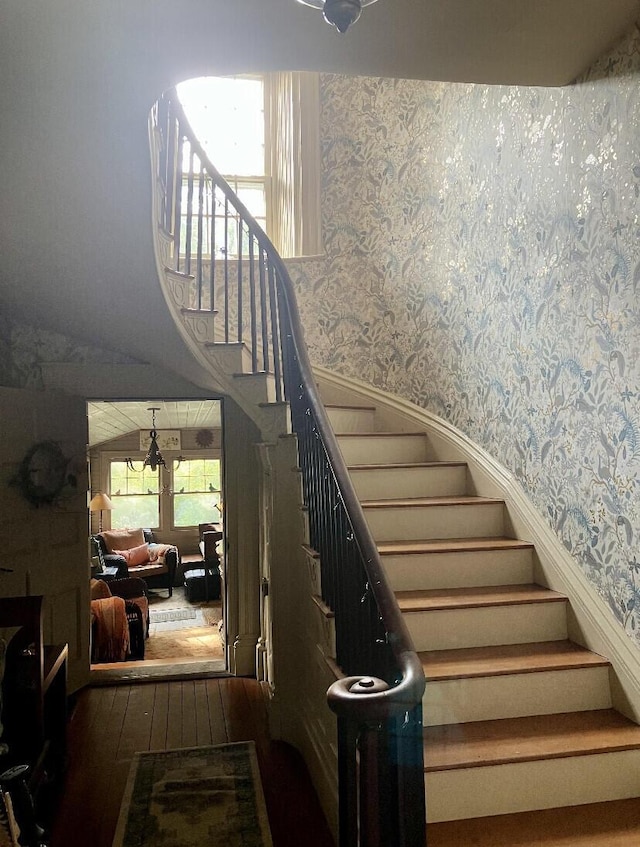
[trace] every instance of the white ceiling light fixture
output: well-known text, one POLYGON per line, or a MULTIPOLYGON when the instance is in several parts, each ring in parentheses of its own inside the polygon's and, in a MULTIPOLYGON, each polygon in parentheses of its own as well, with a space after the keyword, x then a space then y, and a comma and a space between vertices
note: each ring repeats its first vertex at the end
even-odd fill
POLYGON ((297 2, 322 10, 325 20, 332 25, 341 33, 345 33, 350 26, 357 21, 363 8, 377 1, 378 0, 299 0, 297 2))

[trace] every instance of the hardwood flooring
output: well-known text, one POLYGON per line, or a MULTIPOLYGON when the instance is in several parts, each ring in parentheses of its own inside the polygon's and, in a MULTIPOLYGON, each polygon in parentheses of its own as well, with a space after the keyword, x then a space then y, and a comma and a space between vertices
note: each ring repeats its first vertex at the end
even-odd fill
POLYGON ((335 847, 333 840, 301 757, 290 745, 270 739, 266 707, 261 686, 255 680, 238 678, 219 678, 151 682, 87 688, 80 692, 68 724, 68 765, 56 797, 49 800, 50 847, 111 847, 131 759, 134 752, 214 744, 254 739, 256 745, 274 847, 335 847))

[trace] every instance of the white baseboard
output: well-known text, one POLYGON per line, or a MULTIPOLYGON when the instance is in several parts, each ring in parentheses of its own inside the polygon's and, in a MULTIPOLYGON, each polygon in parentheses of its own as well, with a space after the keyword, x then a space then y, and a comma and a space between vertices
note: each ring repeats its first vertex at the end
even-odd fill
POLYGON ((511 526, 510 531, 513 537, 532 542, 536 550, 535 574, 538 582, 568 596, 571 608, 569 630, 571 639, 610 660, 613 670, 611 682, 613 703, 616 709, 640 723, 640 652, 612 615, 607 605, 556 535, 533 505, 512 473, 497 462, 493 457, 446 421, 402 398, 382 391, 352 378, 333 373, 325 368, 315 367, 314 371, 325 402, 351 404, 376 405, 378 418, 386 429, 404 431, 424 429, 428 434, 438 460, 455 460, 467 462, 472 488, 477 495, 504 498, 511 526))

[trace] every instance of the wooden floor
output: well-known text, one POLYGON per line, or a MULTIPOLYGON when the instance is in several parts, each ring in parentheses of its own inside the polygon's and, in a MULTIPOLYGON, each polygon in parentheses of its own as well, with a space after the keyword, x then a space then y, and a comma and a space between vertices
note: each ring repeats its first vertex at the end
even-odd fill
POLYGON ((55 811, 49 814, 50 847, 111 847, 112 841, 132 755, 137 751, 171 749, 254 739, 256 745, 274 847, 335 847, 301 757, 292 747, 269 738, 265 703, 260 685, 254 680, 234 678, 153 682, 88 688, 80 693, 69 722, 69 747, 66 774, 57 799, 51 805, 55 811))

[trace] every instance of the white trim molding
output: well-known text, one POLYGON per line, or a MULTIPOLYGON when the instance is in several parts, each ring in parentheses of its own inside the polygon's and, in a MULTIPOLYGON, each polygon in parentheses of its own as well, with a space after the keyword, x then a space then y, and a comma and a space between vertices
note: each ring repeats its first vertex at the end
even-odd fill
POLYGON ((569 631, 571 639, 608 659, 612 665, 611 685, 614 707, 634 720, 640 723, 640 653, 611 613, 606 602, 602 599, 556 535, 533 505, 512 473, 497 462, 493 457, 446 421, 401 397, 390 394, 352 378, 337 374, 321 367, 313 367, 325 403, 375 405, 377 420, 382 428, 399 431, 426 430, 437 460, 458 460, 467 462, 473 492, 481 496, 498 497, 504 500, 509 520, 508 529, 513 537, 533 543, 535 547, 535 577, 538 582, 567 596, 570 602, 569 631))

